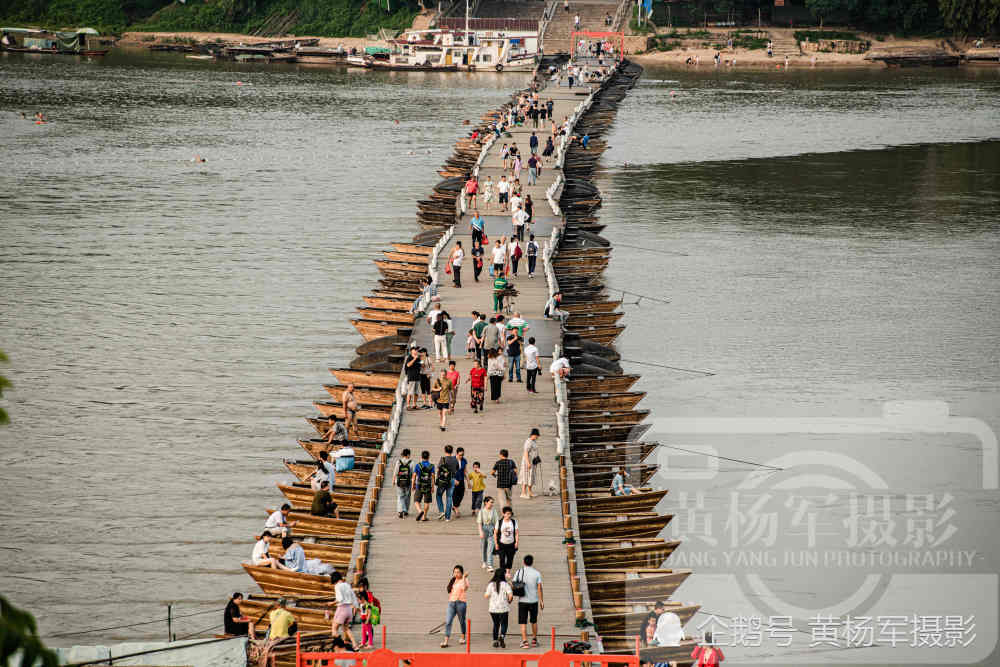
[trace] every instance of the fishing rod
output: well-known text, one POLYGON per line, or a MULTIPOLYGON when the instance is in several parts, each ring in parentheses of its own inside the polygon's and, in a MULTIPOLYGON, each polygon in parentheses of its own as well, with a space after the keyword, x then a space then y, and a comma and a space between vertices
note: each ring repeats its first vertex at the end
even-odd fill
POLYGON ((651 362, 645 362, 636 360, 620 359, 624 362, 661 368, 706 376, 714 376, 718 374, 714 372, 673 366, 651 362))
POLYGON ((775 471, 783 471, 785 468, 773 466, 752 461, 727 457, 684 448, 673 445, 669 445, 660 443, 659 446, 689 453, 727 461, 741 463, 775 471))

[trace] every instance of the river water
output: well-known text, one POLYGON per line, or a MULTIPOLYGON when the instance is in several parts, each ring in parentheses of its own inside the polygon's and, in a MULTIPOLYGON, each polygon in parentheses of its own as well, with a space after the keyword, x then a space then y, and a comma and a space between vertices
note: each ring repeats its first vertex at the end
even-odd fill
MULTIPOLYGON (((332 365, 344 363, 359 340, 348 320, 378 275, 369 258, 415 229, 414 201, 426 195, 465 118, 474 119, 526 80, 521 75, 378 74, 309 67, 218 66, 173 55, 120 54, 96 61, 0 58, 0 125, 3 135, 0 345, 10 356, 9 426, 0 431, 1 499, 10 512, 10 537, 0 552, 4 593, 37 613, 43 633, 57 644, 165 637, 166 602, 173 602, 177 636, 213 628, 226 595, 251 585, 240 567, 266 509, 279 501, 280 458, 301 456, 296 442, 332 365), (39 127, 19 117, 43 109, 54 122, 39 127), (149 625, 67 635, 146 621, 149 625)), ((705 604, 689 631, 719 617, 793 615, 800 631, 790 648, 734 646, 736 656, 754 660, 888 661, 872 649, 809 648, 807 612, 818 609, 893 614, 965 613, 968 590, 985 591, 981 578, 955 584, 955 575, 989 575, 996 594, 996 490, 982 489, 991 460, 964 422, 917 434, 878 421, 886 401, 947 401, 952 414, 1000 427, 998 259, 1000 246, 1000 80, 995 69, 699 72, 650 69, 621 107, 597 181, 606 198, 601 217, 615 246, 608 283, 667 303, 625 295, 628 329, 618 342, 630 370, 641 373, 658 440, 681 449, 661 449, 662 483, 672 490, 660 507, 677 515, 667 532, 685 540, 671 563, 697 571, 674 598, 705 604), (935 552, 970 553, 970 564, 884 572, 861 604, 839 604, 870 579, 870 567, 833 560, 817 570, 808 559, 927 548, 935 552), (897 525, 881 532, 849 496, 858 488, 878 490, 897 525), (875 423, 852 435, 821 420, 875 423), (789 472, 803 462, 818 468, 805 484, 789 472), (907 592, 935 590, 932 609, 907 592), (951 578, 926 585, 905 578, 916 574, 951 578), (703 421, 694 433, 677 418, 703 421), (661 366, 711 371, 704 376, 661 366)), ((985 604, 976 642, 956 656, 991 649, 997 625, 985 604)), ((893 409, 927 418, 941 407, 924 404, 893 409)))

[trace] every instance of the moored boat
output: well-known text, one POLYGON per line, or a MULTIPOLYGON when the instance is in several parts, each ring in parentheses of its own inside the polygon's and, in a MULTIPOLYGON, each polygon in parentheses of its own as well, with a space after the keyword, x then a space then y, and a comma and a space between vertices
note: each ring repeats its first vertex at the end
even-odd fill
POLYGON ((356 371, 352 369, 336 368, 329 368, 330 372, 336 377, 338 382, 342 385, 353 384, 357 387, 368 387, 395 390, 399 381, 399 374, 397 373, 356 371))
POLYGON ((667 495, 668 490, 655 490, 620 496, 604 495, 592 495, 584 496, 578 492, 576 501, 578 512, 616 512, 620 513, 641 512, 651 512, 660 500, 667 495))

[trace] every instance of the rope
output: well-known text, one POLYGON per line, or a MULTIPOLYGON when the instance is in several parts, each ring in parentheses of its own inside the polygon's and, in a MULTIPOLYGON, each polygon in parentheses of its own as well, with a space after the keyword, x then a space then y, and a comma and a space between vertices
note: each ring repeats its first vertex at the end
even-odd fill
MULTIPOLYGON (((159 623, 167 622, 168 617, 147 621, 130 624, 100 628, 91 628, 91 629, 47 635, 51 638, 71 636, 84 634, 136 627, 159 623)), ((224 609, 216 609, 184 615, 170 617, 171 621, 179 619, 186 618, 212 613, 219 613, 224 611, 224 609)))
POLYGON ((224 626, 224 622, 223 624, 215 624, 207 628, 191 633, 187 634, 175 639, 175 641, 179 641, 184 640, 203 633, 211 631, 224 626))

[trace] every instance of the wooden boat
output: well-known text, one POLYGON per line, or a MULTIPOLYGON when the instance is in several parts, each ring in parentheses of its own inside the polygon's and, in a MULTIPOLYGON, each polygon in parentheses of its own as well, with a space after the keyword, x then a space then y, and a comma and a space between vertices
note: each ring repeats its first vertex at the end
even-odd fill
POLYGON ((578 514, 581 539, 606 539, 617 538, 624 539, 657 537, 661 531, 672 519, 673 515, 659 515, 655 513, 607 514, 603 513, 593 514, 578 514))
MULTIPOLYGON (((356 414, 356 418, 360 420, 377 421, 387 421, 391 418, 392 408, 389 406, 368 406, 362 405, 356 414)), ((342 419, 345 408, 338 402, 324 401, 314 401, 313 405, 321 414, 327 417, 334 416, 342 419)))
POLYGON ((381 337, 398 335, 409 336, 412 332, 412 324, 407 324, 392 322, 380 321, 365 319, 352 319, 351 323, 366 340, 370 340, 381 337))
POLYGON ((658 445, 658 443, 643 442, 639 443, 602 443, 578 443, 570 445, 570 457, 574 466, 590 464, 618 465, 630 463, 640 463, 646 459, 658 445))
POLYGON ((373 290, 372 295, 377 298, 385 298, 399 300, 409 300, 412 304, 420 296, 420 292, 398 291, 386 289, 382 289, 378 290, 373 290))
POLYGON ((608 260, 570 260, 568 259, 561 262, 554 262, 553 265, 557 278, 560 282, 569 276, 585 275, 589 275, 603 271, 608 266, 608 260))
POLYGON ((423 292, 423 279, 427 276, 421 276, 420 278, 408 277, 403 279, 395 278, 382 278, 378 280, 380 290, 395 291, 414 295, 414 299, 423 292))
MULTIPOLYGON (((309 631, 324 632, 328 637, 331 629, 331 620, 325 618, 326 608, 323 603, 318 603, 316 608, 305 607, 300 605, 288 607, 299 626, 300 631, 309 631)), ((269 628, 269 614, 277 605, 277 599, 262 599, 256 595, 252 595, 238 604, 243 614, 254 620, 255 629, 264 629, 269 628)), ((330 593, 322 592, 316 596, 333 599, 333 587, 330 585, 330 593)), ((325 578, 329 583, 329 577, 325 578)))
POLYGON ((565 301, 560 304, 560 309, 566 311, 572 315, 576 314, 612 312, 622 305, 622 300, 609 300, 607 301, 600 301, 578 302, 574 303, 565 301))
POLYGON ((404 299, 388 298, 373 296, 364 296, 363 298, 366 304, 371 307, 387 310, 391 310, 409 313, 413 303, 413 299, 404 299))
POLYGON ((329 577, 274 569, 269 567, 261 567, 243 563, 243 567, 263 591, 284 596, 295 596, 334 597, 334 589, 329 577))
POLYGON ((397 310, 393 310, 365 307, 358 307, 358 310, 362 317, 368 320, 387 322, 397 322, 413 326, 414 316, 408 312, 402 312, 397 310))
POLYGON ((590 377, 570 377, 567 388, 571 397, 583 393, 615 393, 628 391, 639 379, 640 375, 621 375, 617 376, 607 375, 599 375, 590 377))
POLYGON ((388 336, 383 338, 365 342, 359 345, 355 348, 355 352, 358 356, 382 352, 393 352, 399 350, 405 351, 408 342, 408 338, 399 336, 388 336))
MULTIPOLYGON (((334 492, 355 493, 365 493, 372 470, 374 458, 369 457, 364 468, 357 467, 350 471, 337 472, 334 492)), ((285 465, 300 483, 307 483, 309 479, 317 469, 315 463, 305 463, 289 461, 284 461, 285 465)), ((356 466, 360 466, 364 460, 360 460, 356 456, 356 466)))
MULTIPOLYGON (((278 484, 279 489, 295 510, 309 515, 315 493, 310 487, 278 484)), ((332 498, 338 505, 338 511, 341 516, 341 521, 346 521, 356 522, 357 515, 360 511, 363 503, 364 493, 331 493, 332 498)), ((313 527, 315 530, 301 529, 298 524, 293 530, 296 535, 347 535, 347 532, 321 532, 326 528, 323 526, 313 527)), ((327 520, 323 517, 312 517, 318 520, 327 520)))
POLYGON ((659 568, 680 544, 680 541, 668 541, 657 538, 632 538, 627 540, 617 539, 581 539, 581 547, 586 568, 624 568, 628 567, 659 568))
POLYGON ((590 424, 599 425, 607 424, 620 425, 637 425, 647 418, 650 413, 650 410, 610 411, 588 411, 571 409, 569 415, 570 426, 590 424))
MULTIPOLYGON (((654 602, 633 604, 623 601, 619 603, 592 603, 593 621, 601 634, 638 634, 646 623, 649 613, 653 611, 654 602)), ((694 615, 700 609, 700 605, 685 604, 680 602, 665 601, 666 610, 677 614, 683 627, 694 615)))
MULTIPOLYGON (((324 536, 335 536, 340 535, 353 537, 357 522, 356 520, 340 519, 312 516, 308 510, 293 509, 288 518, 289 522, 297 522, 292 530, 295 536, 313 535, 324 536)), ((353 497, 345 494, 345 503, 353 497)), ((267 509, 268 516, 274 512, 274 509, 267 509)), ((310 506, 312 490, 306 488, 310 495, 310 506)))
POLYGON ((578 493, 576 500, 577 511, 583 513, 610 513, 651 512, 660 500, 667 495, 668 490, 656 490, 621 496, 613 496, 609 494, 591 496, 578 493))
MULTIPOLYGON (((358 401, 363 405, 391 406, 395 401, 396 394, 395 390, 383 389, 378 389, 367 387, 361 387, 355 386, 354 393, 358 401)), ((324 389, 337 401, 341 400, 343 393, 346 389, 346 385, 336 384, 324 384, 324 389)))
POLYGON ((407 275, 411 274, 418 279, 428 275, 428 268, 426 264, 419 264, 377 259, 373 261, 384 275, 395 275, 400 274, 407 275))
POLYGON ((569 403, 571 410, 609 410, 614 411, 631 410, 646 396, 646 392, 627 392, 592 394, 579 394, 574 392, 569 395, 569 403))
MULTIPOLYGON (((345 545, 337 545, 317 544, 299 541, 307 559, 319 559, 336 567, 349 565, 353 546, 349 543, 345 545)), ((269 550, 270 555, 277 558, 283 558, 285 553, 280 540, 272 540, 269 550)))
POLYGON ((329 368, 330 372, 335 376, 341 385, 354 384, 356 388, 362 387, 382 389, 390 389, 395 391, 400 377, 399 373, 373 372, 356 371, 351 369, 337 368, 329 368))
POLYGON ((394 249, 400 252, 423 255, 428 257, 433 254, 434 245, 426 245, 414 243, 396 242, 390 243, 394 249))
POLYGON ((691 575, 692 571, 687 569, 660 569, 628 568, 610 569, 588 568, 586 572, 588 588, 591 600, 601 601, 606 600, 621 600, 654 602, 668 599, 685 580, 691 575))
MULTIPOLYGON (((357 438, 372 440, 380 439, 388 427, 388 423, 383 421, 377 422, 356 422, 357 438)), ((330 422, 332 418, 324 417, 307 417, 306 421, 316 429, 320 436, 325 436, 330 426, 330 422)))
MULTIPOLYGON (((593 464, 588 466, 574 465, 574 475, 575 483, 578 489, 589 489, 594 488, 609 489, 613 478, 619 467, 603 464, 593 464)), ((626 464, 625 466, 630 477, 629 482, 634 485, 644 488, 659 470, 659 465, 648 465, 626 464)))
POLYGON ((584 443, 588 442, 621 441, 638 441, 651 428, 650 424, 627 425, 593 424, 570 424, 570 431, 571 441, 584 443))
MULTIPOLYGON (((325 440, 319 439, 298 439, 297 441, 302 448, 314 459, 318 459, 320 451, 325 451, 329 452, 333 449, 339 448, 339 444, 335 445, 328 444, 325 440)), ((355 451, 356 455, 374 458, 378 456, 381 450, 381 443, 378 441, 352 441, 351 446, 355 451)))
POLYGON ((567 330, 578 334, 582 337, 602 343, 607 345, 613 343, 626 328, 623 326, 596 326, 582 325, 578 327, 574 326, 571 317, 565 326, 567 330))
POLYGON ((350 368, 355 370, 368 371, 376 371, 397 372, 401 371, 404 359, 404 349, 394 351, 368 354, 355 357, 350 363, 350 368))
POLYGON ((606 313, 583 313, 571 314, 568 320, 568 325, 574 330, 584 326, 605 327, 614 325, 626 314, 622 312, 608 312, 606 313))

